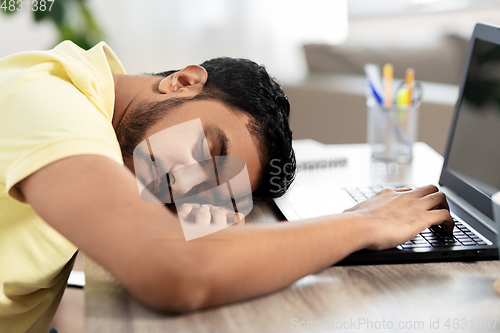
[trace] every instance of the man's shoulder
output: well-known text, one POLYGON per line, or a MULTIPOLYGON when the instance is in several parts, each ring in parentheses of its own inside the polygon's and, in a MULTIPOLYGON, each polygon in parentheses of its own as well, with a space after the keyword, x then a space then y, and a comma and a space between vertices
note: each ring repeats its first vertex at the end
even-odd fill
POLYGON ((11 187, 40 168, 59 159, 80 154, 95 154, 108 156, 119 163, 123 163, 120 148, 113 128, 111 124, 114 110, 114 84, 105 53, 105 44, 96 46, 96 52, 100 49, 102 54, 96 54, 89 60, 84 56, 87 52, 70 42, 63 42, 53 49, 48 51, 22 53, 0 60, 0 118, 0 152, 10 152, 0 162, 0 181, 3 180, 7 191, 17 191, 11 187))

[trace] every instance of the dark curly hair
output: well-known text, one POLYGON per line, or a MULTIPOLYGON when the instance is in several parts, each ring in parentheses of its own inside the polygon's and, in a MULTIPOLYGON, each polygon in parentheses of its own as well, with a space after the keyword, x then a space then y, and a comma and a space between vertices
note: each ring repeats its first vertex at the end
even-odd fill
MULTIPOLYGON (((263 167, 263 172, 260 185, 253 193, 254 199, 263 200, 280 197, 286 192, 295 177, 296 165, 295 155, 292 146, 292 132, 289 125, 290 107, 287 97, 275 79, 269 75, 264 66, 259 65, 247 59, 221 57, 206 61, 199 65, 208 72, 208 77, 202 92, 203 98, 210 98, 221 102, 237 112, 241 111, 251 116, 252 120, 248 125, 251 130, 259 136, 260 161, 263 167), (272 167, 275 172, 270 172, 272 167)), ((168 76, 177 70, 153 74, 160 76, 168 76)))

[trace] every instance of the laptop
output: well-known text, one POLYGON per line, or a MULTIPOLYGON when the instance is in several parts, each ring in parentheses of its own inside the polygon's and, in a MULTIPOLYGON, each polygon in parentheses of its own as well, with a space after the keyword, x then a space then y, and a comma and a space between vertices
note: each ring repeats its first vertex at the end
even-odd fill
MULTIPOLYGON (((452 215, 456 224, 453 234, 445 234, 439 226, 427 229, 413 239, 392 249, 377 251, 362 250, 354 253, 344 259, 338 265, 361 264, 378 264, 475 260, 495 260, 499 258, 496 236, 496 231, 491 202, 492 195, 500 190, 500 27, 477 24, 472 35, 459 90, 459 96, 456 104, 445 151, 444 162, 439 179, 439 189, 446 194, 452 215)), ((321 184, 308 184, 315 191, 304 191, 304 187, 296 186, 289 191, 295 191, 275 200, 278 207, 289 221, 325 215, 332 210, 340 212, 375 194, 377 189, 366 186, 333 189, 321 184), (318 202, 311 202, 311 193, 318 193, 318 202), (307 192, 307 199, 300 196, 299 192, 307 192), (329 193, 327 204, 324 196, 325 192, 329 193)), ((407 188, 408 183, 400 185, 407 188)))

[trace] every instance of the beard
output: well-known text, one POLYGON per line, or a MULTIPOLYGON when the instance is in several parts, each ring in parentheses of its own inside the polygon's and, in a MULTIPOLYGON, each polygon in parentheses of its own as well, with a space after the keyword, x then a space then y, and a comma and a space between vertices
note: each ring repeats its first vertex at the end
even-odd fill
MULTIPOLYGON (((169 99, 158 102, 154 102, 142 101, 138 103, 137 107, 126 111, 116 130, 117 139, 119 143, 125 166, 135 174, 133 156, 134 150, 140 143, 146 139, 146 132, 159 121, 168 115, 181 105, 188 101, 193 100, 193 98, 184 98, 169 99)), ((175 214, 177 213, 175 205, 171 204, 164 205, 175 214)))
POLYGON ((130 169, 130 160, 132 159, 134 150, 142 141, 146 139, 146 132, 159 121, 168 115, 178 107, 186 102, 196 98, 188 97, 169 99, 158 102, 154 102, 142 101, 134 108, 126 111, 116 130, 117 139, 119 143, 123 158, 127 167, 130 169))

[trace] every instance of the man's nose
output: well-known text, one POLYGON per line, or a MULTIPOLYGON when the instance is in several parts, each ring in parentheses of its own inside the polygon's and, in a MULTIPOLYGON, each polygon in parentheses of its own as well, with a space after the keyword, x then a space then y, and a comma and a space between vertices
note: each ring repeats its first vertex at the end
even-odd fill
MULTIPOLYGON (((189 192, 193 188, 198 185, 208 181, 212 178, 210 173, 214 173, 213 178, 215 178, 214 170, 212 164, 212 170, 205 165, 207 163, 196 163, 186 166, 177 166, 171 169, 169 173, 170 182, 170 186, 173 192, 179 194, 183 195, 189 192)), ((175 199, 175 193, 174 195, 174 201, 175 199)))

